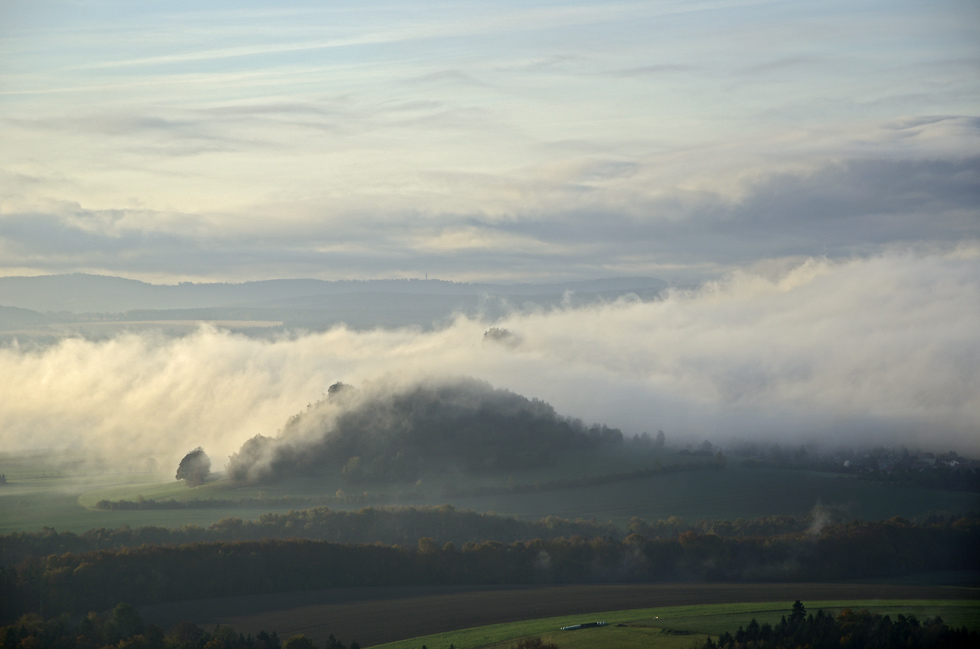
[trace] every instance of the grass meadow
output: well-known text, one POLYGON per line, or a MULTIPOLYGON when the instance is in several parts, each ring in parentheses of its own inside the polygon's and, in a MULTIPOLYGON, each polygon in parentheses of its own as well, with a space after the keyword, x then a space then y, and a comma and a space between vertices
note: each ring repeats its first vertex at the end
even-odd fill
POLYGON ((341 510, 389 504, 436 505, 448 503, 458 508, 537 520, 552 515, 570 519, 610 521, 624 530, 633 515, 652 521, 677 516, 687 520, 753 518, 774 515, 805 516, 818 505, 838 510, 842 518, 876 520, 898 516, 916 518, 932 513, 963 513, 980 509, 980 494, 886 485, 834 474, 769 468, 745 468, 732 463, 725 469, 682 470, 597 484, 484 495, 446 495, 446 486, 467 488, 542 484, 627 473, 640 469, 705 461, 701 458, 666 451, 645 453, 570 454, 557 463, 541 470, 467 476, 442 472, 425 475, 415 484, 351 485, 338 476, 303 477, 268 485, 240 485, 219 478, 194 489, 174 480, 169 470, 150 473, 113 473, 62 457, 58 462, 42 456, 0 455, 0 473, 6 473, 9 483, 0 489, 0 533, 36 530, 46 526, 63 531, 80 532, 99 527, 207 525, 228 516, 252 520, 263 513, 322 505, 341 510), (156 510, 94 510, 99 500, 140 500, 266 500, 262 505, 156 510), (268 501, 279 498, 302 499, 279 503, 268 501))
MULTIPOLYGON (((561 616, 479 627, 403 640, 376 646, 385 649, 448 649, 451 645, 457 649, 506 649, 525 637, 536 636, 563 649, 624 649, 689 647, 702 643, 708 636, 717 636, 726 631, 734 631, 754 618, 760 623, 777 624, 781 617, 791 612, 792 602, 756 602, 749 603, 651 608, 604 612, 587 615, 561 616), (606 626, 561 632, 563 626, 598 621, 607 622, 606 626)), ((980 601, 959 602, 910 600, 830 600, 805 603, 810 613, 820 609, 836 615, 845 608, 869 610, 894 617, 899 614, 914 615, 920 620, 939 615, 948 625, 980 628, 980 601)))

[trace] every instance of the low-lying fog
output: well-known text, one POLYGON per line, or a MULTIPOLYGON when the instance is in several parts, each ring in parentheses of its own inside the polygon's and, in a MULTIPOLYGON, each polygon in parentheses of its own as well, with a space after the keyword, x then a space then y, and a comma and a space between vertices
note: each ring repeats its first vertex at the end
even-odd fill
POLYGON ((342 328, 267 342, 208 328, 178 339, 141 332, 96 342, 74 338, 41 350, 10 346, 0 349, 0 427, 4 450, 64 448, 155 457, 161 467, 172 466, 188 451, 201 445, 221 470, 230 455, 255 434, 276 435, 288 418, 319 399, 337 380, 359 387, 410 383, 427 376, 470 376, 553 405, 559 414, 621 428, 626 435, 664 429, 671 444, 754 437, 855 444, 885 442, 976 452, 980 441, 980 248, 962 247, 949 253, 903 252, 839 261, 818 259, 749 269, 694 291, 673 291, 656 301, 622 300, 597 306, 514 314, 492 323, 459 316, 451 326, 431 333, 408 329, 357 332, 342 328))

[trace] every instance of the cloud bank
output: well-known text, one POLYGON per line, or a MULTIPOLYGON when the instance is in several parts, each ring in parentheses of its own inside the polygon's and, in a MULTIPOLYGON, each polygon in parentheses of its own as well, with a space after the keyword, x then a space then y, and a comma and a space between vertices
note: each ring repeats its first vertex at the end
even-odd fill
MULTIPOLYGON (((41 208, 0 206, 0 250, 8 268, 26 268, 39 260, 55 272, 94 270, 131 277, 171 277, 175 269, 189 277, 311 277, 342 268, 350 276, 377 277, 377 273, 418 277, 425 271, 440 277, 581 277, 642 274, 669 276, 672 268, 689 267, 696 278, 765 258, 815 255, 846 257, 896 245, 945 244, 980 238, 980 157, 959 157, 943 159, 856 159, 824 163, 812 169, 755 174, 694 189, 657 185, 658 165, 637 165, 628 179, 590 178, 598 165, 563 170, 560 179, 455 179, 461 195, 471 198, 483 211, 466 213, 463 205, 440 205, 441 197, 412 198, 396 209, 388 206, 349 206, 333 213, 327 208, 318 220, 235 218, 196 219, 193 215, 141 210, 92 210, 63 202, 41 208)), ((964 126, 975 142, 980 142, 980 130, 974 120, 938 120, 927 127, 935 129, 950 121, 964 126)), ((297 204, 266 206, 277 214, 289 214, 297 204)))
POLYGON ((120 3, 7 0, 0 33, 0 275, 94 272, 164 282, 314 277, 326 279, 430 276, 459 281, 686 274, 697 279, 716 276, 751 260, 784 256, 854 257, 892 245, 980 240, 980 111, 980 22, 975 4, 956 0, 922 3, 688 2, 673 0, 620 4, 593 2, 400 3, 228 3, 219 11, 199 3, 120 3))
POLYGON ((128 334, 101 343, 71 338, 44 350, 0 348, 0 432, 5 450, 39 447, 66 447, 154 457, 168 467, 193 448, 202 446, 220 470, 228 456, 254 435, 275 435, 290 416, 318 399, 338 379, 358 387, 382 381, 408 383, 432 376, 467 375, 552 404, 559 414, 619 427, 627 434, 664 429, 673 444, 737 436, 855 443, 881 440, 980 451, 980 332, 980 246, 966 245, 940 251, 902 251, 845 260, 813 258, 785 267, 759 265, 693 291, 674 291, 657 301, 622 300, 597 306, 511 314, 493 324, 461 317, 445 329, 427 333, 409 329, 356 332, 343 328, 273 341, 254 340, 207 327, 183 338, 128 334), (505 345, 484 334, 491 325, 514 333, 505 345))

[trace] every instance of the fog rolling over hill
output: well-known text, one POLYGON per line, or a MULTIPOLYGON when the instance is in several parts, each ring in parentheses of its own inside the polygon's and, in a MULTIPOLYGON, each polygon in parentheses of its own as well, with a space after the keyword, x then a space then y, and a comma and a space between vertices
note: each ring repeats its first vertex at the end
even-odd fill
POLYGON ((361 390, 340 383, 332 385, 326 398, 290 419, 278 437, 255 436, 230 458, 228 473, 232 479, 258 483, 302 475, 333 474, 340 472, 351 482, 412 482, 424 471, 435 470, 477 472, 532 468, 548 465, 558 452, 623 443, 622 431, 598 425, 586 428, 581 421, 559 416, 549 404, 500 389, 493 389, 488 383, 464 377, 431 380, 400 386, 381 381, 361 390))
POLYGON ((559 414, 635 433, 663 429, 677 445, 730 438, 945 446, 980 451, 980 75, 980 19, 975 2, 778 3, 596 2, 400 3, 397 11, 368 2, 224 5, 5 1, 0 16, 0 442, 6 448, 81 448, 154 457, 172 467, 192 448, 205 447, 218 472, 249 438, 275 435, 285 418, 313 403, 338 379, 361 388, 384 376, 402 383, 462 374, 552 405, 559 414))
POLYGON ((326 326, 321 330, 274 331, 264 336, 242 336, 222 324, 191 327, 180 336, 122 326, 91 337, 55 333, 41 346, 14 332, 0 346, 0 428, 6 448, 83 448, 104 453, 155 457, 160 466, 174 466, 191 448, 204 447, 218 470, 253 436, 274 436, 288 416, 319 400, 338 379, 362 389, 383 377, 405 386, 438 377, 465 375, 552 405, 560 415, 619 428, 627 436, 664 429, 676 445, 737 437, 795 443, 908 444, 976 452, 980 446, 980 335, 980 250, 966 245, 949 251, 901 251, 844 260, 813 259, 752 267, 690 290, 670 289, 645 299, 633 293, 579 302, 553 295, 553 305, 506 310, 499 316, 461 313, 437 326, 326 326))

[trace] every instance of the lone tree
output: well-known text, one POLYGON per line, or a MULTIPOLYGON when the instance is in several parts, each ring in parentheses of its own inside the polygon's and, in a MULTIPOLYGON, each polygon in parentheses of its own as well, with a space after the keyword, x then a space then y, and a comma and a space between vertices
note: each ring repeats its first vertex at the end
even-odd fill
POLYGON ((209 476, 211 464, 210 460, 201 447, 199 447, 188 453, 181 461, 175 476, 177 480, 184 480, 188 486, 198 486, 204 483, 209 476))

